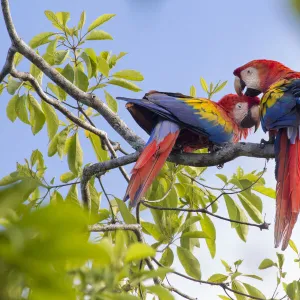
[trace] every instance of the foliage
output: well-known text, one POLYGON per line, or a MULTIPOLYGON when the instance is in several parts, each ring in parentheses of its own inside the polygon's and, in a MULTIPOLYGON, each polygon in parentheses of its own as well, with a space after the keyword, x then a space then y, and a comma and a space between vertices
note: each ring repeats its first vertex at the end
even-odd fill
MULTIPOLYGON (((150 205, 151 217, 140 221, 139 214, 134 215, 122 200, 107 194, 100 175, 87 183, 91 200, 91 213, 86 213, 80 206, 81 201, 78 187, 85 163, 80 134, 83 130, 95 154, 95 160, 102 162, 111 159, 99 136, 84 129, 77 123, 65 118, 53 107, 40 99, 30 83, 18 80, 9 75, 0 87, 0 94, 4 88, 11 97, 7 105, 7 116, 13 123, 18 119, 31 129, 34 135, 39 133, 46 125, 49 142, 47 156, 53 157, 67 160, 68 170, 59 176, 60 182, 48 176, 43 154, 37 148, 23 164, 18 163, 15 170, 0 180, 0 214, 2 229, 0 233, 1 244, 0 251, 0 299, 122 299, 126 300, 144 298, 148 294, 160 299, 174 299, 171 291, 179 292, 174 288, 164 283, 168 273, 174 272, 176 257, 186 272, 182 275, 195 281, 215 285, 239 300, 251 298, 256 299, 266 299, 265 295, 246 280, 263 280, 259 275, 243 273, 241 258, 231 265, 222 259, 224 270, 203 279, 200 259, 195 248, 205 247, 213 260, 218 250, 216 241, 220 233, 214 222, 216 217, 230 223, 234 233, 230 238, 246 242, 249 229, 257 230, 264 224, 262 195, 275 199, 275 191, 267 186, 263 177, 264 170, 245 173, 240 166, 230 178, 222 174, 215 174, 221 187, 211 187, 205 182, 206 168, 187 167, 167 163, 148 191, 140 210, 145 210, 150 205), (141 223, 141 232, 125 230, 125 225, 141 223), (124 225, 124 230, 107 230, 106 225, 124 225), (219 216, 219 206, 226 207, 228 216, 219 216), (90 234, 89 229, 91 225, 98 225, 98 231, 90 234), (145 236, 146 243, 140 235, 145 236), (152 270, 153 260, 156 264, 152 270)), ((112 40, 112 36, 99 28, 115 17, 112 13, 102 15, 85 27, 86 12, 81 13, 79 22, 73 27, 67 26, 71 15, 67 12, 56 12, 46 11, 45 15, 54 27, 52 31, 40 33, 31 39, 29 45, 70 82, 85 92, 99 93, 113 112, 118 113, 118 105, 110 90, 111 85, 137 92, 141 90, 136 83, 144 79, 141 73, 131 69, 117 70, 118 63, 127 53, 114 54, 109 51, 102 51, 98 56, 90 44, 95 41, 112 40)), ((44 79, 44 74, 32 63, 29 68, 31 74, 49 95, 67 108, 77 110, 77 117, 93 125, 93 120, 100 115, 91 108, 70 99, 66 90, 44 79)), ((300 299, 299 281, 285 282, 284 255, 278 253, 276 262, 270 259, 263 260, 258 269, 275 268, 278 275, 273 298, 286 295, 291 299, 300 299)), ((202 77, 199 83, 209 99, 223 89, 227 82, 208 85, 202 77)), ((290 240, 290 247, 297 254, 296 263, 300 262, 297 246, 290 240)), ((23 57, 18 53, 13 61, 16 67, 23 57)), ((191 86, 190 94, 196 97, 196 86, 191 86)), ((224 295, 218 296, 222 299, 231 299, 224 295)), ((197 152, 207 153, 206 149, 197 152)))

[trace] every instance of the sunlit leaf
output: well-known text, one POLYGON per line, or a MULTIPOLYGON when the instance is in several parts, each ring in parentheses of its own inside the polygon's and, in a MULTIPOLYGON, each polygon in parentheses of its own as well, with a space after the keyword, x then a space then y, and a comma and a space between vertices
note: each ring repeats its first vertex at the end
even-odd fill
POLYGON ((30 124, 28 116, 27 105, 27 96, 25 95, 23 95, 17 99, 15 105, 16 103, 15 110, 17 115, 20 120, 26 124, 30 124))
POLYGON ((262 269, 266 269, 271 267, 276 265, 275 264, 271 259, 264 259, 260 264, 258 268, 262 270, 262 269))
POLYGON ((104 14, 100 16, 97 19, 92 22, 88 28, 88 32, 92 31, 92 30, 106 22, 115 16, 115 14, 104 14))
POLYGON ((79 137, 78 133, 76 132, 71 138, 69 147, 68 152, 68 162, 69 168, 74 174, 78 174, 80 172, 83 162, 83 152, 80 144, 79 137))
POLYGON ((32 132, 34 135, 40 131, 43 127, 45 122, 45 116, 43 111, 38 101, 30 94, 28 96, 28 104, 30 116, 30 122, 32 130, 32 132))
POLYGON ((123 79, 121 79, 114 78, 110 80, 109 79, 108 84, 110 84, 122 87, 135 92, 141 91, 141 89, 133 83, 123 79))
POLYGON ((49 37, 50 37, 56 34, 52 32, 42 32, 33 37, 29 43, 29 46, 32 48, 36 48, 42 45, 50 42, 49 37))
POLYGON ((221 283, 227 280, 228 276, 227 275, 216 273, 218 274, 214 274, 207 280, 208 282, 221 283))
POLYGON ((117 102, 108 92, 104 90, 105 96, 105 97, 107 104, 112 111, 116 113, 118 110, 118 106, 117 102))
POLYGON ((157 285, 153 286, 147 286, 147 290, 156 295, 159 297, 159 300, 173 300, 175 299, 173 295, 166 289, 161 286, 157 285))
POLYGON ((6 108, 6 112, 7 116, 11 122, 13 122, 15 121, 17 117, 16 108, 16 104, 18 100, 19 96, 18 95, 14 95, 9 101, 6 108))
POLYGON ((140 243, 135 243, 130 245, 125 256, 125 262, 131 262, 131 261, 144 259, 148 257, 152 257, 155 256, 155 251, 153 248, 146 244, 140 243))
POLYGON ((184 248, 180 247, 177 247, 177 254, 180 261, 187 274, 192 277, 200 280, 201 278, 200 264, 196 257, 188 250, 184 248))
POLYGON ((102 30, 93 30, 93 31, 89 33, 86 37, 86 40, 111 40, 113 39, 111 35, 106 32, 102 30))
POLYGON ((113 77, 125 79, 135 81, 141 81, 145 78, 143 76, 140 72, 133 70, 122 70, 117 72, 111 75, 113 76, 113 77))

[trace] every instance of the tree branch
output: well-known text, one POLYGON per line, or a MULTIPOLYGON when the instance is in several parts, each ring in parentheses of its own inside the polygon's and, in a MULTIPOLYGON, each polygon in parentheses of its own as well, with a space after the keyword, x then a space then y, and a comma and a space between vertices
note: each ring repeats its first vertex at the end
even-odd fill
POLYGON ((52 67, 39 55, 31 48, 18 36, 11 17, 8 0, 1 0, 2 10, 6 27, 13 45, 16 49, 19 52, 30 61, 34 64, 47 76, 60 87, 67 92, 67 94, 79 102, 93 108, 100 113, 113 128, 135 149, 141 149, 144 145, 144 141, 127 126, 124 121, 120 119, 118 115, 113 112, 107 105, 94 95, 82 91, 63 76, 56 69, 52 67))
MULTIPOLYGON (((199 167, 210 166, 216 166, 220 164, 223 164, 236 158, 241 156, 263 158, 274 158, 274 150, 273 145, 267 145, 262 149, 259 144, 251 143, 238 143, 236 144, 228 144, 218 151, 213 153, 203 154, 188 153, 180 154, 171 154, 168 160, 175 163, 179 164, 199 167)), ((81 186, 82 199, 85 205, 87 205, 89 201, 89 195, 86 187, 87 183, 91 177, 98 173, 112 169, 135 162, 139 155, 139 151, 134 153, 112 160, 94 164, 84 168, 82 177, 81 186)))
POLYGON ((4 79, 10 72, 13 66, 13 62, 15 54, 16 54, 16 49, 12 46, 11 46, 8 51, 6 61, 0 73, 0 84, 4 79))
MULTIPOLYGON (((225 290, 233 292, 236 294, 237 294, 253 299, 258 300, 262 300, 264 299, 260 298, 246 294, 242 293, 243 292, 236 291, 228 287, 226 283, 217 283, 208 281, 200 280, 194 278, 184 274, 174 271, 171 270, 172 273, 192 281, 197 282, 201 284, 206 284, 214 286, 220 286, 225 292, 225 290)), ((166 267, 163 265, 158 261, 154 258, 152 258, 152 262, 153 260, 157 265, 161 267, 166 267)))

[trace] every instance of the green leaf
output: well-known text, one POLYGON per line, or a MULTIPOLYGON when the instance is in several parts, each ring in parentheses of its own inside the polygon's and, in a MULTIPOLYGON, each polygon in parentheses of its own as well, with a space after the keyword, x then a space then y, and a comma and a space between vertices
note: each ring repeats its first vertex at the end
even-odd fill
POLYGON ((221 259, 221 261, 227 272, 232 272, 232 270, 230 266, 226 261, 221 259))
POLYGON ((76 69, 75 67, 75 85, 80 89, 85 92, 88 90, 89 81, 87 76, 86 75, 82 70, 77 67, 76 69))
POLYGON ((62 72, 61 73, 62 75, 72 83, 74 82, 74 77, 75 77, 73 68, 72 67, 70 64, 67 64, 64 68, 62 72))
POLYGON ((232 299, 226 296, 222 295, 219 295, 217 296, 223 300, 232 300, 232 299))
POLYGON ((207 93, 208 93, 208 87, 206 82, 204 78, 200 77, 200 83, 203 90, 207 93))
POLYGON ((179 227, 178 232, 179 233, 190 227, 190 226, 196 222, 200 221, 201 217, 199 216, 189 216, 191 217, 187 217, 184 223, 179 227))
POLYGON ((254 222, 258 223, 259 224, 264 222, 263 218, 259 210, 247 199, 242 195, 238 194, 238 197, 248 214, 254 222))
POLYGON ((78 195, 77 186, 74 184, 73 186, 72 184, 67 195, 65 199, 65 202, 73 202, 77 204, 79 200, 78 199, 78 195))
POLYGON ((12 95, 14 95, 14 94, 19 87, 21 86, 22 82, 18 81, 15 80, 10 77, 8 78, 7 91, 7 92, 12 95))
MULTIPOLYGON (((235 280, 232 283, 232 289, 238 292, 242 292, 241 293, 247 294, 247 291, 245 287, 239 282, 235 280)), ((235 293, 236 299, 239 300, 247 300, 247 297, 243 296, 239 294, 235 293)))
POLYGON ((106 22, 115 16, 115 14, 104 14, 100 16, 97 19, 92 22, 88 28, 88 32, 89 32, 106 22))
POLYGON ((253 286, 246 283, 243 283, 243 284, 245 287, 249 295, 262 299, 266 299, 266 298, 263 293, 258 290, 258 289, 253 286))
POLYGON ((52 139, 49 144, 48 149, 48 153, 47 153, 49 157, 51 157, 57 152, 58 138, 58 134, 56 134, 52 139))
POLYGON ((226 185, 228 181, 228 180, 227 176, 222 174, 215 174, 218 178, 222 180, 226 185))
POLYGON ((219 85, 218 86, 215 90, 214 93, 220 92, 226 85, 227 83, 227 81, 225 81, 219 85))
MULTIPOLYGON (((238 224, 235 229, 240 238, 245 242, 246 242, 247 237, 249 228, 248 225, 246 225, 238 224)), ((241 209, 237 206, 237 220, 243 222, 247 223, 248 221, 248 220, 243 210, 241 209)))
POLYGON ((17 52, 14 57, 14 61, 13 62, 16 67, 19 63, 20 63, 23 58, 23 55, 17 52))
POLYGON ((19 96, 17 95, 16 95, 12 97, 8 103, 6 110, 7 117, 8 117, 11 122, 14 122, 16 120, 17 116, 16 109, 15 109, 17 101, 18 101, 19 96))
POLYGON ((130 212, 125 203, 121 200, 117 198, 115 198, 116 201, 120 212, 125 223, 128 224, 134 224, 136 223, 136 219, 135 218, 130 212))
POLYGON ((78 174, 80 172, 83 162, 83 152, 80 144, 78 132, 77 132, 71 137, 70 142, 70 143, 68 151, 68 162, 69 168, 74 174, 78 174))
POLYGON ((59 21, 60 23, 61 24, 65 26, 66 26, 67 23, 70 19, 70 13, 68 12, 59 12, 55 13, 55 15, 59 21))
POLYGON ((86 40, 113 40, 112 36, 108 33, 102 30, 95 30, 91 32, 86 36, 86 40))
POLYGON ((107 76, 108 78, 109 74, 110 69, 108 64, 107 61, 100 56, 98 57, 97 58, 97 67, 98 71, 102 73, 106 78, 107 76))
POLYGON ((141 260, 146 258, 149 257, 154 257, 156 252, 153 248, 146 244, 138 242, 130 245, 125 256, 125 262, 129 262, 137 260, 141 260))
POLYGON ((114 78, 109 81, 108 80, 108 84, 110 84, 122 87, 132 91, 137 92, 141 91, 141 89, 133 83, 123 79, 118 79, 114 78))
MULTIPOLYGON (((225 200, 226 205, 229 217, 232 220, 237 220, 238 210, 237 206, 232 198, 228 195, 224 194, 223 196, 225 200)), ((231 222, 231 226, 232 228, 236 228, 238 225, 237 223, 231 222)))
POLYGON ((255 279, 262 281, 264 280, 260 277, 256 275, 254 275, 250 274, 252 275, 246 274, 241 275, 243 276, 255 279))
POLYGON ((217 273, 218 274, 214 274, 207 280, 208 282, 221 283, 227 280, 228 276, 223 274, 217 273))
POLYGON ((164 251, 159 262, 164 266, 166 267, 170 267, 173 263, 174 259, 174 255, 172 249, 169 247, 167 247, 164 251))
POLYGON ((50 65, 54 65, 55 63, 55 56, 57 45, 58 40, 56 39, 55 39, 51 41, 47 47, 46 52, 43 56, 43 57, 50 65))
POLYGON ((135 81, 140 81, 144 80, 144 79, 143 75, 139 72, 134 70, 122 70, 117 72, 112 75, 113 77, 125 79, 135 81))
POLYGON ((30 74, 33 75, 34 78, 37 79, 38 82, 41 86, 43 74, 41 70, 34 64, 30 64, 30 74))
POLYGON ((205 239, 207 246, 210 252, 212 258, 214 258, 214 257, 216 253, 216 241, 215 243, 216 237, 216 231, 213 223, 210 219, 206 214, 203 214, 203 216, 201 220, 200 221, 202 229, 209 237, 209 239, 205 239))
POLYGON ((63 173, 60 177, 60 180, 64 183, 66 183, 76 178, 77 177, 74 173, 70 172, 65 172, 67 173, 63 173))
POLYGON ((210 238, 208 234, 202 231, 189 231, 191 232, 187 232, 183 233, 181 237, 188 238, 210 238))
POLYGON ((36 99, 30 94, 29 94, 27 100, 28 98, 28 102, 30 117, 30 121, 32 132, 34 135, 40 131, 43 127, 45 122, 45 116, 43 111, 40 105, 36 99))
POLYGON ((278 260, 278 264, 280 269, 282 269, 284 262, 285 259, 283 254, 277 252, 276 255, 277 253, 278 260))
POLYGON ((1 179, 0 180, 0 186, 3 186, 8 185, 12 183, 14 183, 19 180, 20 180, 20 177, 18 176, 18 172, 13 172, 9 174, 10 175, 5 176, 1 179))
POLYGON ((255 185, 251 188, 254 190, 258 192, 271 198, 276 199, 276 193, 274 189, 265 187, 264 185, 255 185))
POLYGON ((97 158, 99 162, 103 162, 104 161, 109 160, 108 152, 105 150, 103 150, 100 140, 99 136, 98 136, 93 133, 86 131, 85 132, 86 136, 88 137, 92 145, 95 152, 97 158))
POLYGON ((28 117, 28 114, 26 105, 27 99, 26 95, 23 95, 16 100, 16 104, 15 109, 17 115, 20 120, 26 124, 30 124, 28 117))
MULTIPOLYGON (((57 147, 57 151, 61 159, 64 154, 64 151, 66 142, 69 132, 69 127, 67 127, 61 131, 57 136, 57 143, 56 141, 57 147)), ((55 138, 53 138, 49 146, 49 149, 51 144, 54 139, 55 138)), ((49 150, 48 151, 49 153, 49 150)))
POLYGON ((81 30, 85 23, 86 18, 86 14, 84 10, 81 14, 79 23, 78 24, 78 29, 81 30))
POLYGON ((33 37, 29 43, 29 46, 34 49, 42 45, 50 42, 49 37, 50 37, 56 34, 52 32, 42 32, 33 37))
POLYGON ((51 196, 50 198, 50 202, 56 204, 60 204, 64 202, 64 200, 62 196, 59 192, 55 190, 51 196))
POLYGON ((147 222, 141 222, 143 230, 146 234, 152 235, 151 236, 158 241, 161 241, 163 239, 162 234, 157 225, 147 222))
POLYGON ((37 176, 41 178, 44 174, 45 170, 46 170, 42 153, 37 149, 32 152, 32 153, 30 161, 31 161, 31 166, 37 165, 36 169, 37 171, 37 176))
POLYGON ((192 85, 190 88, 190 96, 192 97, 196 97, 196 90, 195 86, 192 85))
POLYGON ((271 259, 264 259, 261 263, 258 268, 260 269, 260 270, 269 268, 276 265, 275 264, 271 259))
POLYGON ((66 59, 69 53, 69 50, 59 50, 61 51, 56 51, 54 55, 54 63, 55 65, 59 65, 63 63, 66 59))
POLYGON ((92 78, 90 77, 94 76, 95 72, 95 67, 93 70, 92 63, 90 57, 85 53, 87 52, 82 52, 80 56, 84 61, 85 62, 88 75, 88 78, 92 78))
POLYGON ((166 289, 164 287, 157 285, 153 286, 147 286, 147 288, 146 289, 152 293, 157 295, 159 298, 159 300, 175 300, 174 296, 166 289))
POLYGON ((55 110, 53 107, 44 101, 42 101, 41 104, 42 109, 45 115, 47 125, 47 129, 49 140, 51 140, 57 132, 57 131, 59 127, 59 120, 55 110))
POLYGON ((116 113, 118 110, 118 106, 117 102, 108 92, 104 90, 105 96, 106 101, 108 106, 112 111, 116 113))
POLYGON ((64 30, 64 26, 60 21, 56 15, 51 11, 50 10, 46 10, 44 13, 48 19, 49 20, 51 21, 53 26, 61 30, 64 30))
POLYGON ((293 251, 297 253, 295 254, 298 254, 298 250, 296 245, 290 238, 289 242, 289 246, 293 249, 293 251))
POLYGON ((192 277, 199 280, 201 279, 200 263, 199 262, 196 258, 190 251, 186 249, 181 247, 177 247, 177 254, 180 261, 187 274, 192 277))
POLYGON ((300 295, 300 291, 299 289, 298 282, 296 281, 294 281, 289 284, 288 284, 286 288, 286 292, 288 296, 291 300, 298 300, 300 295))

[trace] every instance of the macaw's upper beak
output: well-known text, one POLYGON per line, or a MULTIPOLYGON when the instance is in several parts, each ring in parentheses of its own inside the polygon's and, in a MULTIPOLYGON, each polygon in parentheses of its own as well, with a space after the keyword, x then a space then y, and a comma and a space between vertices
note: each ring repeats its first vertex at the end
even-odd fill
POLYGON ((243 94, 243 91, 246 86, 245 82, 237 76, 236 75, 234 82, 234 86, 236 93, 240 96, 244 95, 243 94))
POLYGON ((254 132, 256 132, 259 127, 260 123, 260 118, 259 105, 253 105, 248 111, 248 113, 242 121, 241 120, 240 126, 243 128, 250 128, 254 126, 255 128, 254 132))
MULTIPOLYGON (((235 90, 238 95, 241 96, 243 95, 243 90, 245 89, 246 85, 244 81, 237 76, 235 77, 234 86, 235 90)), ((254 97, 258 96, 261 92, 259 90, 247 87, 247 89, 245 93, 246 96, 254 97)))

